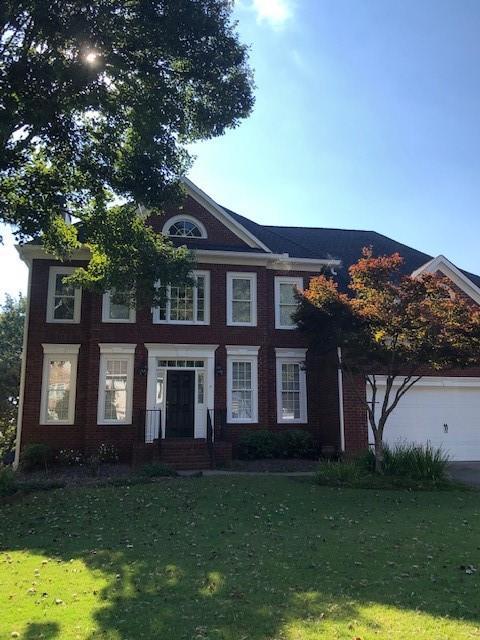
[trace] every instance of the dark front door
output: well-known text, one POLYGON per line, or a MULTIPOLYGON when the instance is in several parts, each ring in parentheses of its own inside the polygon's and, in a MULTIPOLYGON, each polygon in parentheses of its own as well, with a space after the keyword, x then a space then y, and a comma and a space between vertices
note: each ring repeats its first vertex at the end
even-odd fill
POLYGON ((194 410, 195 372, 191 371, 169 370, 167 374, 166 417, 166 437, 194 437, 194 410))

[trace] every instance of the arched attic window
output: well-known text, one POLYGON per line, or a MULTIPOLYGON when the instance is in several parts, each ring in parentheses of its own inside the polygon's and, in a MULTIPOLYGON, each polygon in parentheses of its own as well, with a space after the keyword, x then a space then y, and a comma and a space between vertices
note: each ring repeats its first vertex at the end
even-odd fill
POLYGON ((203 224, 191 216, 182 215, 178 215, 166 221, 163 227, 163 234, 173 237, 192 238, 207 238, 206 230, 203 224))

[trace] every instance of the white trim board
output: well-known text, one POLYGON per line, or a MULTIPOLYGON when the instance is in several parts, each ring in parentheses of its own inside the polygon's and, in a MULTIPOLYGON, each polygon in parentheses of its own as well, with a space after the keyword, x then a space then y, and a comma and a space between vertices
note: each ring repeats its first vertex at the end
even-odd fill
POLYGON ((478 304, 480 304, 480 288, 476 285, 450 261, 444 255, 439 255, 412 272, 411 276, 415 278, 424 273, 435 273, 439 271, 447 277, 461 290, 465 293, 478 304))

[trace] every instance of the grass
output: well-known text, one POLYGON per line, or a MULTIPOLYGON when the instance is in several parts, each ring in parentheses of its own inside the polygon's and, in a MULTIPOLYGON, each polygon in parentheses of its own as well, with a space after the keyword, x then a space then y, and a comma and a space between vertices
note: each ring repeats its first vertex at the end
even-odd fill
POLYGON ((411 638, 422 640, 472 639, 480 637, 480 572, 467 573, 465 566, 480 567, 480 504, 478 492, 439 492, 369 491, 320 487, 311 480, 276 477, 216 477, 163 480, 159 483, 117 487, 87 487, 30 494, 21 501, 0 505, 0 638, 87 640, 175 639, 194 640, 332 640, 411 638))

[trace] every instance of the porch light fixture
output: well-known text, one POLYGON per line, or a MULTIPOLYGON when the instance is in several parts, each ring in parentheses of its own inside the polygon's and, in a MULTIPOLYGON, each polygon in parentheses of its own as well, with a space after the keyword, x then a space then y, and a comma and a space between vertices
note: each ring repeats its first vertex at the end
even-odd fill
POLYGON ((143 377, 147 375, 147 366, 145 361, 142 361, 137 368, 137 370, 136 370, 138 375, 143 377))

